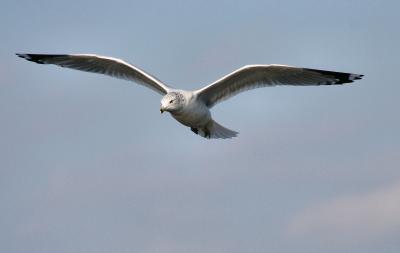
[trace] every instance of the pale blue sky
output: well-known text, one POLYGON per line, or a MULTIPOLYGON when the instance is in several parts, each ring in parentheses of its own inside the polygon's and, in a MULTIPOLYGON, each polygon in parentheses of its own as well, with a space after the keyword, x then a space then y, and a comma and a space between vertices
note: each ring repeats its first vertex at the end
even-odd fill
POLYGON ((400 251, 400 120, 398 115, 400 87, 397 79, 400 38, 399 1, 207 1, 42 1, 3 1, 0 10, 1 47, 0 55, 0 251, 11 253, 30 252, 34 253, 171 252, 231 252, 305 252, 395 253, 400 251), (164 114, 159 113, 160 96, 142 86, 104 76, 30 63, 14 56, 18 53, 94 53, 122 58, 142 68, 172 86, 187 89, 199 88, 244 65, 276 63, 365 74, 364 79, 351 85, 330 87, 285 87, 258 89, 240 95, 215 107, 212 115, 223 125, 240 132, 239 138, 227 141, 202 139, 164 114))

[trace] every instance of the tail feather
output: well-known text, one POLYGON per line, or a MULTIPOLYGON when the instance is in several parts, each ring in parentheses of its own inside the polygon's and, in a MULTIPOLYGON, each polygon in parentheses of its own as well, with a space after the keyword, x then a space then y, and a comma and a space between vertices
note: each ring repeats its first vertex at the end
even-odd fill
POLYGON ((238 132, 226 128, 214 121, 212 121, 212 125, 210 131, 210 138, 214 138, 218 139, 219 138, 224 139, 236 137, 238 134, 238 132))

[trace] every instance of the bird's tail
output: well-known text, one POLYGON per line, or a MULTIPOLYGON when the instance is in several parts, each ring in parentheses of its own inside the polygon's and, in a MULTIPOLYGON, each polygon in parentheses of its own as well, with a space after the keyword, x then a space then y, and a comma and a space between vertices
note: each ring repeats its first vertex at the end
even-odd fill
POLYGON ((229 129, 222 126, 213 120, 211 120, 206 126, 206 127, 200 129, 199 128, 197 133, 201 136, 206 138, 217 139, 226 139, 236 137, 238 134, 238 132, 229 129))

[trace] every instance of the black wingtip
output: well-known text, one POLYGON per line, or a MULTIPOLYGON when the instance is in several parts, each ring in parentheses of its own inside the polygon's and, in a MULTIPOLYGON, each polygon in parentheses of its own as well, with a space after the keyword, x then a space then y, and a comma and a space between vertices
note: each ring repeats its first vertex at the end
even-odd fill
POLYGON ((21 58, 25 58, 23 59, 29 58, 27 54, 16 53, 17 56, 21 58))
POLYGON ((332 77, 336 79, 334 82, 331 82, 323 83, 324 85, 335 84, 342 84, 351 83, 355 81, 355 80, 359 80, 363 78, 364 75, 360 74, 346 73, 341 72, 327 71, 323 70, 307 69, 316 72, 317 72, 323 75, 332 77))
POLYGON ((42 60, 45 56, 46 55, 34 54, 25 54, 17 53, 15 54, 19 57, 27 60, 30 61, 40 64, 45 64, 42 60))

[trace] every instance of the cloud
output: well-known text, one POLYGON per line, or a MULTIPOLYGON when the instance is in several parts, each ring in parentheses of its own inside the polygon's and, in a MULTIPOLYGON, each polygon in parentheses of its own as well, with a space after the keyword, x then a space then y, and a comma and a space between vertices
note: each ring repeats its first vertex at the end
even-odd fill
POLYGON ((308 208, 296 216, 294 218, 288 226, 288 233, 292 236, 302 238, 310 236, 315 237, 324 241, 335 241, 339 243, 350 243, 372 241, 380 239, 390 238, 395 233, 400 233, 400 181, 389 186, 368 193, 342 197, 308 208))

